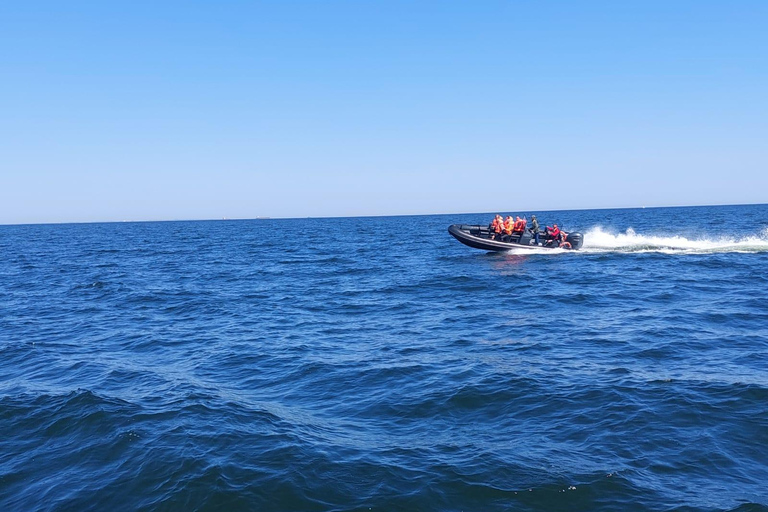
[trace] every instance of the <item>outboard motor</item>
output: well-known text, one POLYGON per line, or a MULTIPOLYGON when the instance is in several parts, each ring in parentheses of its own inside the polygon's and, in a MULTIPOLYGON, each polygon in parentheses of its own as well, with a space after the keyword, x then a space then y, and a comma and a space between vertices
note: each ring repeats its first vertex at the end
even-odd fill
POLYGON ((573 250, 580 249, 583 244, 583 235, 578 232, 572 232, 566 237, 566 241, 570 243, 573 250))

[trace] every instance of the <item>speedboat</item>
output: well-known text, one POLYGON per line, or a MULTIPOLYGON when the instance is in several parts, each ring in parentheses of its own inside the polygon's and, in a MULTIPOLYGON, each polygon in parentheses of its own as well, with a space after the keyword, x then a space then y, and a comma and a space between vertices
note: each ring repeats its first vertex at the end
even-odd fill
POLYGON ((537 246, 533 240, 533 235, 528 230, 510 235, 499 235, 495 233, 487 226, 455 224, 448 227, 449 233, 460 242, 470 247, 490 251, 505 251, 515 249, 559 249, 579 250, 583 244, 583 235, 578 232, 569 232, 562 244, 555 240, 550 234, 540 233, 539 238, 540 242, 537 246))

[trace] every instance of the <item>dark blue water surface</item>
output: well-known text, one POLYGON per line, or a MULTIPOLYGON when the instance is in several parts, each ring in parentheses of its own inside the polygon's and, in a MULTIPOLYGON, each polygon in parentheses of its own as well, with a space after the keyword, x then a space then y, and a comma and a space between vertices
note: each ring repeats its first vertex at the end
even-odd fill
POLYGON ((450 223, 488 223, 491 214, 369 218, 0 226, 0 510, 152 510, 419 511, 768 510, 768 205, 537 213, 541 221, 585 232, 586 246, 579 252, 487 253, 458 244, 445 230, 450 223))

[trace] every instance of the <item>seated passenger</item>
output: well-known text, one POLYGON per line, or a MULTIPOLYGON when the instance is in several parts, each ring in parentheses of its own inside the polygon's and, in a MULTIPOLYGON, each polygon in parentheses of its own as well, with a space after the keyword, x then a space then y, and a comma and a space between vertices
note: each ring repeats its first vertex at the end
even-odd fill
POLYGON ((508 236, 512 234, 514 230, 514 223, 511 216, 507 216, 507 217, 504 222, 504 233, 508 236))
POLYGON ((525 221, 523 220, 518 216, 517 215, 514 225, 513 231, 519 233, 523 233, 525 230, 525 221))
POLYGON ((501 235, 503 228, 503 221, 501 215, 497 214, 489 227, 491 231, 491 239, 495 239, 501 235))
POLYGON ((557 224, 554 224, 553 227, 546 226, 545 231, 547 235, 551 236, 551 238, 547 243, 547 245, 551 245, 555 243, 559 245, 559 238, 561 232, 557 224))

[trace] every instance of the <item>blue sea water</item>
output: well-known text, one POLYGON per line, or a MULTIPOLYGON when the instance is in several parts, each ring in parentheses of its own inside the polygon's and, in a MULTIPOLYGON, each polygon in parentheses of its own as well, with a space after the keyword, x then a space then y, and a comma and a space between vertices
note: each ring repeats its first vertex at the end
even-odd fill
POLYGON ((0 226, 0 511, 56 510, 465 511, 768 510, 768 205, 524 213, 585 233, 584 250, 487 253, 461 245, 446 233, 450 223, 488 223, 492 214, 362 218, 0 226))

